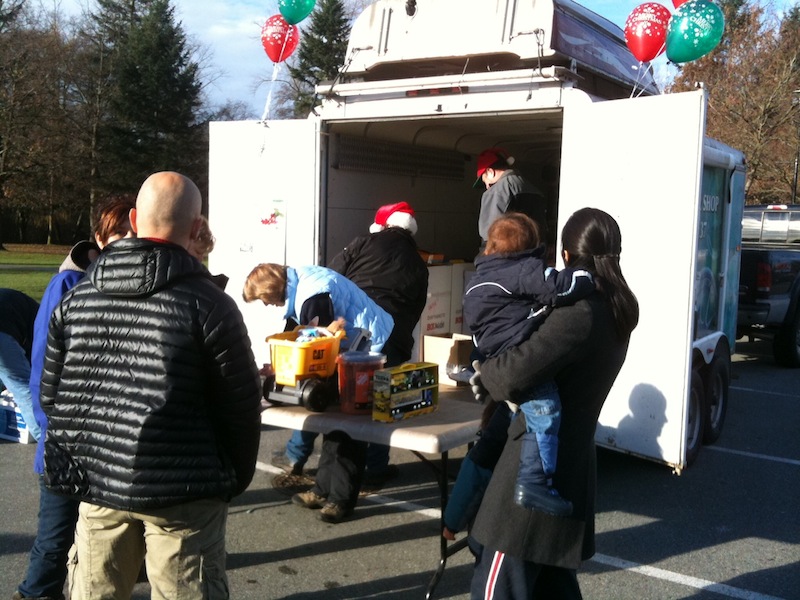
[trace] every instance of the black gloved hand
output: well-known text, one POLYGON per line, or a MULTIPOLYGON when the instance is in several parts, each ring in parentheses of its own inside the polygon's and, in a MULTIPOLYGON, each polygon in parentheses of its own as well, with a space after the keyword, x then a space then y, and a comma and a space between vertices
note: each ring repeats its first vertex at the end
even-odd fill
POLYGON ((483 385, 481 380, 480 363, 478 360, 473 360, 472 365, 475 374, 469 379, 469 381, 473 395, 478 402, 482 404, 488 401, 492 401, 491 397, 486 389, 483 385))

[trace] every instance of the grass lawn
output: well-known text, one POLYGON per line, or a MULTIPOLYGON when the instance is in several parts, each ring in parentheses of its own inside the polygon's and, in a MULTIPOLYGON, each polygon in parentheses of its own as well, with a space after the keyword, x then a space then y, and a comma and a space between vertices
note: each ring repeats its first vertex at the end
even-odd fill
POLYGON ((56 268, 61 264, 71 247, 60 245, 36 245, 14 244, 7 244, 3 246, 6 250, 0 251, 0 265, 52 266, 56 268))
POLYGON ((0 270, 0 288, 9 288, 21 291, 31 297, 40 302, 46 287, 55 272, 36 272, 26 271, 0 270))
POLYGON ((0 287, 19 290, 33 298, 38 302, 41 298, 48 283, 69 251, 70 246, 37 245, 5 244, 6 250, 0 252, 0 265, 19 266, 33 266, 46 267, 52 269, 47 271, 38 271, 7 269, 0 269, 0 287))

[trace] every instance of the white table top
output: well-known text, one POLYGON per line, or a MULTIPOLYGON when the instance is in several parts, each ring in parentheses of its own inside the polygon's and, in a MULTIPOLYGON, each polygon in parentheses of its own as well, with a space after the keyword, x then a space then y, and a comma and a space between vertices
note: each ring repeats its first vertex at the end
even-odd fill
POLYGON ((345 432, 356 440, 383 444, 428 454, 440 454, 476 440, 483 406, 473 400, 468 387, 454 388, 440 386, 439 405, 435 412, 416 416, 394 423, 374 422, 370 415, 350 415, 341 413, 335 405, 322 413, 311 412, 300 406, 292 405, 278 405, 269 407, 261 413, 262 424, 289 429, 329 433, 336 430, 345 432))

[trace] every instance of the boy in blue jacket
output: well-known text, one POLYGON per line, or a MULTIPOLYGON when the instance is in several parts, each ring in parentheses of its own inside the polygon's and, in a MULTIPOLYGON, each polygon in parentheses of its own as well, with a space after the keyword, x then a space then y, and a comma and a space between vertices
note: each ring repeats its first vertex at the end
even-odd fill
MULTIPOLYGON (((565 269, 559 272, 547 266, 544 259, 545 247, 540 244, 539 229, 535 221, 521 213, 506 213, 490 226, 485 254, 475 259, 476 273, 468 284, 464 299, 464 316, 480 353, 488 357, 495 356, 519 344, 535 331, 553 308, 571 304, 591 293, 595 287, 591 275, 584 271, 565 269)), ((572 514, 572 504, 560 496, 550 481, 555 470, 561 409, 557 386, 551 381, 529 391, 528 398, 518 406, 526 421, 515 494, 515 502, 524 507, 562 516, 572 514)), ((493 466, 502 449, 505 430, 512 415, 504 408, 488 419, 481 438, 474 450, 475 458, 481 463, 493 466), (494 462, 486 456, 495 456, 494 462)), ((446 512, 445 522, 461 529, 466 523, 452 523, 446 512)), ((459 507, 458 497, 453 506, 454 511, 459 507)), ((508 404, 512 411, 516 409, 516 404, 508 404)), ((454 496, 459 491, 457 482, 454 496)))

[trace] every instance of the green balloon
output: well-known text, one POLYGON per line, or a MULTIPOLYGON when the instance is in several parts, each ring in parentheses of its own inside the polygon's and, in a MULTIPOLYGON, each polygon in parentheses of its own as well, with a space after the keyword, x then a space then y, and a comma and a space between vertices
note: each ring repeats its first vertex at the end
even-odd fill
POLYGON ((714 3, 708 0, 690 0, 679 6, 668 22, 666 41, 666 53, 668 60, 674 63, 683 63, 695 60, 709 53, 720 43, 724 30, 724 16, 720 8, 714 3))
POLYGON ((315 4, 315 0, 279 0, 279 11, 289 25, 295 25, 310 15, 314 8, 315 4))

